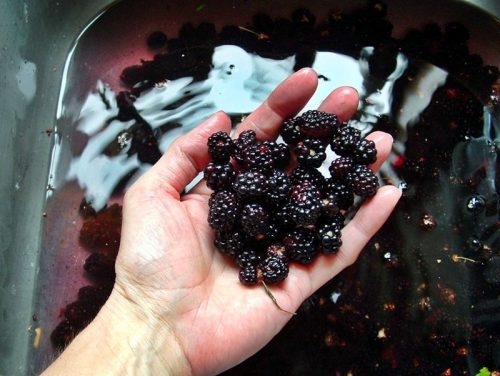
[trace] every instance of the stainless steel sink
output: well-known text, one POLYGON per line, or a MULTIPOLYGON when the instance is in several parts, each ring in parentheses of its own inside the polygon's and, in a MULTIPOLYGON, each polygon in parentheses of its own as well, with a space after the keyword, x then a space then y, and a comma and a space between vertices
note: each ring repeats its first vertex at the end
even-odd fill
MULTIPOLYGON (((118 55, 112 50, 114 43, 121 43, 119 48, 124 49, 127 42, 108 34, 95 41, 95 51, 80 51, 77 46, 76 53, 89 57, 97 52, 100 59, 93 68, 82 68, 82 82, 73 86, 61 81, 64 75, 76 76, 75 70, 81 68, 68 58, 70 51, 74 53, 75 41, 112 2, 111 0, 89 0, 77 3, 65 0, 25 1, 7 0, 0 3, 0 153, 3 161, 0 170, 0 354, 0 375, 20 375, 38 373, 55 355, 47 352, 43 357, 33 355, 33 347, 40 340, 47 341, 51 329, 39 324, 40 296, 46 294, 47 266, 56 261, 50 252, 42 247, 43 239, 50 237, 48 224, 53 219, 46 212, 47 198, 51 196, 49 171, 54 144, 58 139, 54 135, 57 113, 64 95, 82 96, 94 87, 96 79, 105 75, 117 78, 120 70, 111 71, 118 55)), ((409 26, 418 27, 431 20, 441 22, 461 20, 471 31, 469 47, 482 56, 486 63, 499 66, 500 62, 500 1, 424 1, 400 2, 392 0, 387 2, 390 10, 388 18, 395 25, 394 34, 402 34, 409 26)), ((203 1, 205 12, 197 12, 200 1, 185 1, 181 3, 153 0, 149 1, 134 1, 136 9, 153 9, 162 6, 175 10, 175 15, 157 26, 173 36, 185 21, 198 21, 205 17, 218 26, 228 23, 245 22, 252 14, 263 9, 274 15, 288 15, 291 10, 302 4, 318 14, 338 3, 340 8, 346 8, 344 3, 320 0, 309 2, 279 0, 272 3, 261 1, 203 1)), ((134 37, 145 39, 139 28, 148 17, 148 11, 141 11, 130 20, 130 26, 139 33, 134 37), (143 23, 133 22, 137 16, 143 23)), ((138 63, 140 54, 122 55, 121 67, 138 63)), ((114 24, 115 31, 127 26, 127 20, 121 19, 114 24)), ((117 6, 123 6, 133 1, 123 0, 117 6)), ((349 8, 365 2, 349 2, 349 8)))

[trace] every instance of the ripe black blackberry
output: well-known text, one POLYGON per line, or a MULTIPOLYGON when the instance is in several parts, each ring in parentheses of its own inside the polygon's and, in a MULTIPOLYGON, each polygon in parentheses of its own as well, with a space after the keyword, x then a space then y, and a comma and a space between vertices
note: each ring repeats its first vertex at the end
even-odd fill
POLYGON ((313 184, 319 189, 323 189, 326 183, 325 177, 317 170, 313 168, 308 168, 308 167, 300 165, 293 169, 290 175, 290 179, 294 185, 307 181, 313 184))
POLYGON ((319 245, 325 254, 332 254, 337 253, 339 249, 342 244, 341 235, 341 228, 336 222, 328 223, 329 222, 319 225, 317 232, 317 236, 319 245))
POLYGON ((243 198, 253 198, 262 197, 268 191, 267 178, 264 174, 256 171, 247 171, 249 172, 244 172, 238 175, 234 181, 232 187, 239 196, 243 198))
POLYGON ((377 158, 377 152, 374 141, 369 140, 363 138, 356 144, 352 152, 352 158, 356 163, 361 164, 371 164, 375 162, 377 158))
POLYGON ((252 204, 247 204, 242 208, 240 220, 241 225, 244 232, 248 235, 254 237, 265 236, 268 225, 269 227, 270 220, 269 216, 267 212, 263 206, 257 203, 250 203, 252 204))
POLYGON ((350 156, 352 153, 356 145, 359 141, 361 137, 360 131, 353 127, 349 126, 343 126, 333 133, 333 136, 330 145, 333 151, 337 154, 341 156, 350 156))
POLYGON ((269 174, 267 184, 268 188, 267 193, 267 199, 271 205, 275 206, 279 206, 287 200, 292 187, 291 181, 288 175, 282 171, 275 169, 269 174))
POLYGON ((319 190, 310 182, 306 181, 293 187, 290 196, 290 200, 291 212, 293 221, 299 226, 309 226, 314 225, 321 212, 321 195, 319 190))
POLYGON ((276 224, 281 231, 286 231, 291 228, 295 227, 295 223, 292 218, 292 208, 291 204, 286 204, 286 205, 280 208, 274 212, 276 224))
POLYGON ((249 263, 240 268, 239 275, 239 279, 242 284, 247 285, 253 285, 257 284, 258 280, 258 271, 256 266, 250 263, 249 263))
POLYGON ((234 258, 235 256, 243 250, 247 242, 247 238, 245 234, 241 231, 231 231, 227 232, 217 232, 214 240, 214 244, 222 253, 234 258))
POLYGON ((290 152, 289 148, 286 144, 282 143, 278 143, 273 141, 264 141, 263 144, 264 145, 271 150, 272 156, 274 160, 274 167, 278 169, 283 169, 287 167, 290 162, 290 152))
POLYGON ((325 188, 326 194, 331 194, 335 195, 339 209, 343 210, 347 210, 353 205, 354 201, 354 193, 351 185, 345 183, 334 179, 328 179, 325 188))
POLYGON ((274 166, 274 160, 272 152, 270 148, 263 144, 254 144, 256 145, 251 145, 244 149, 242 153, 243 160, 243 164, 247 170, 256 170, 260 172, 266 173, 272 170, 274 166))
POLYGON ((371 169, 364 165, 356 165, 352 172, 347 174, 346 178, 346 182, 351 185, 354 193, 359 196, 366 198, 374 195, 378 188, 379 184, 377 176, 373 173, 371 169))
POLYGON ((256 266, 262 261, 262 257, 259 255, 257 253, 254 249, 246 248, 241 251, 235 256, 235 260, 238 265, 242 268, 249 264, 256 266))
POLYGON ((333 131, 337 129, 339 125, 338 119, 336 115, 321 111, 315 110, 307 111, 301 115, 302 120, 302 124, 300 126, 300 131, 303 136, 323 139, 327 139, 332 135, 333 131))
POLYGON ((257 140, 255 131, 251 130, 243 131, 234 142, 234 157, 237 162, 240 166, 244 166, 243 155, 243 151, 250 146, 257 144, 257 140))
POLYGON ((317 254, 317 245, 314 231, 303 229, 295 229, 284 235, 283 242, 289 258, 301 264, 309 264, 313 261, 317 254))
POLYGON ((348 172, 349 172, 353 169, 355 164, 352 158, 348 157, 339 157, 332 161, 331 165, 330 165, 329 169, 331 176, 337 180, 343 180, 348 172))
POLYGON ((315 168, 320 167, 324 160, 326 159, 325 146, 321 140, 312 138, 307 138, 303 140, 298 142, 295 148, 295 154, 297 158, 298 163, 307 167, 315 168))
POLYGON ((240 213, 240 205, 236 195, 232 192, 228 191, 213 192, 209 199, 209 209, 208 222, 211 227, 217 231, 223 232, 228 231, 234 226, 240 213))
POLYGON ((209 153, 214 161, 221 163, 227 163, 234 151, 235 146, 233 141, 227 133, 222 131, 220 131, 211 135, 208 139, 207 144, 209 153))
POLYGON ((297 118, 292 118, 285 121, 281 126, 280 130, 280 134, 284 141, 289 145, 294 145, 302 139, 303 137, 300 129, 303 122, 302 118, 296 117, 297 118))
POLYGON ((223 190, 231 188, 236 176, 233 166, 229 163, 220 164, 215 162, 209 162, 204 170, 204 177, 206 181, 207 186, 211 189, 215 191, 223 190))
POLYGON ((338 214, 340 209, 337 202, 338 200, 336 195, 330 192, 331 193, 324 194, 322 195, 321 202, 321 215, 327 217, 332 217, 338 214))
POLYGON ((258 267, 262 274, 262 278, 265 283, 270 284, 276 284, 284 280, 288 276, 289 268, 288 263, 286 258, 273 255, 268 255, 258 267))

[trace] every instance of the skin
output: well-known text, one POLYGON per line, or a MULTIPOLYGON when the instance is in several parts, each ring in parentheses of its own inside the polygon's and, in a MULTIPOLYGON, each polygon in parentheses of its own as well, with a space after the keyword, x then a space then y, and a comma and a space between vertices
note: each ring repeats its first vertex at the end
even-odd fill
MULTIPOLYGON (((122 240, 116 264, 116 282, 112 294, 95 320, 84 330, 46 371, 45 375, 66 374, 71 370, 80 374, 158 374, 207 375, 219 373, 243 361, 267 344, 286 324, 292 315, 277 309, 262 287, 246 287, 239 282, 236 267, 213 247, 213 233, 207 222, 209 190, 203 181, 182 197, 183 190, 209 161, 206 144, 208 137, 216 131, 231 132, 230 119, 220 111, 176 141, 159 161, 128 190, 124 198, 122 240)), ((313 264, 306 266, 292 264, 287 280, 271 289, 283 309, 294 312, 307 297, 356 260, 362 248, 387 219, 400 197, 400 191, 393 186, 384 186, 362 206, 342 232, 343 246, 335 256, 319 256, 313 264)), ((235 136, 246 129, 254 129, 259 139, 275 139, 282 120, 296 115, 314 93, 318 78, 312 69, 302 69, 284 81, 256 111, 247 117, 235 132, 235 136)), ((332 92, 318 109, 337 114, 343 122, 353 115, 358 105, 358 94, 353 88, 343 87, 332 92)), ((376 143, 379 158, 370 168, 377 170, 390 153, 392 139, 387 133, 375 132, 368 137, 376 143)))

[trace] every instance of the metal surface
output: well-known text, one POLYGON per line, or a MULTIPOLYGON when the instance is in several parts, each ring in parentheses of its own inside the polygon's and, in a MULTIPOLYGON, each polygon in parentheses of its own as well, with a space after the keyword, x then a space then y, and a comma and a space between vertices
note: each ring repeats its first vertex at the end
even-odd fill
MULTIPOLYGON (((89 0, 76 3, 65 0, 27 1, 8 0, 0 2, 0 155, 2 160, 0 171, 0 375, 26 375, 30 369, 29 349, 33 344, 37 323, 33 306, 37 299, 40 259, 44 257, 40 250, 42 230, 47 219, 44 215, 49 166, 53 138, 50 130, 54 125, 63 71, 70 48, 81 31, 112 0, 89 0)), ((481 9, 498 19, 500 15, 500 1, 436 2, 436 13, 445 14, 451 8, 455 14, 463 8, 463 3, 473 4, 478 9, 473 13, 472 42, 486 60, 495 63, 498 47, 494 48, 499 39, 484 37, 493 26, 494 19, 485 15, 481 9)), ((429 1, 424 4, 415 6, 416 14, 425 14, 429 8, 429 1)), ((310 7, 317 8, 332 2, 317 1, 310 7)), ((427 14, 419 24, 427 22, 431 17, 427 14)), ((402 7, 401 3, 390 1, 394 7, 402 7)), ((414 13, 406 17, 415 19, 414 13)), ((469 19, 472 14, 463 14, 469 19)))

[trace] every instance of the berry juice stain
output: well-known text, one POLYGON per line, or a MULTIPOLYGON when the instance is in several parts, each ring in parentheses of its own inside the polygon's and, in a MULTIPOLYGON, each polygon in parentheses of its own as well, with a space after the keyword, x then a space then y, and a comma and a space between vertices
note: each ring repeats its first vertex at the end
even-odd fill
MULTIPOLYGON (((387 18, 387 5, 377 1, 355 11, 320 14, 302 8, 277 17, 257 12, 214 9, 189 10, 186 25, 170 22, 172 9, 157 6, 157 15, 146 14, 130 1, 123 1, 97 17, 81 34, 67 59, 56 122, 56 136, 49 182, 55 190, 48 193, 48 218, 54 218, 45 228, 46 257, 41 261, 41 292, 37 317, 52 333, 52 344, 45 340, 33 355, 35 368, 39 369, 55 348, 59 349, 85 326, 106 299, 115 273, 110 266, 118 248, 121 197, 128 187, 155 163, 177 136, 182 135, 217 111, 224 110, 236 125, 254 110, 282 80, 302 67, 312 67, 319 74, 318 89, 303 110, 315 109, 332 89, 344 85, 354 86, 360 95, 360 107, 350 123, 364 135, 380 129, 394 136, 393 151, 379 173, 379 180, 398 186, 405 193, 392 216, 362 253, 358 262, 310 297, 325 304, 304 306, 277 337, 259 353, 225 374, 249 374, 266 369, 269 374, 305 372, 311 374, 406 374, 476 373, 483 365, 497 370, 500 366, 493 350, 498 332, 498 271, 499 259, 497 162, 499 141, 498 70, 468 50, 469 31, 457 22, 434 24, 391 36, 393 25, 387 18), (57 311, 69 305, 66 316, 57 318, 57 311)), ((327 154, 327 159, 318 170, 327 176, 333 153, 327 154)))

